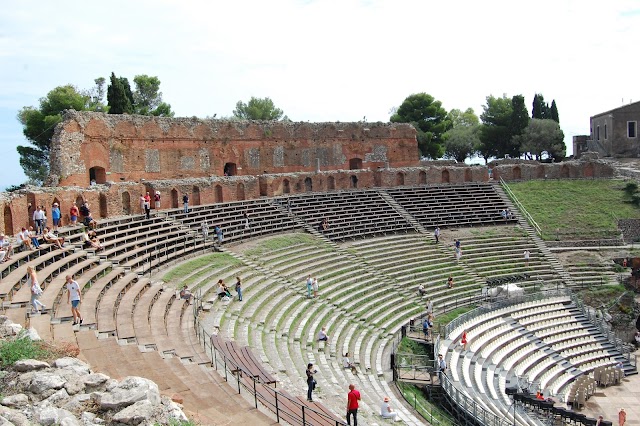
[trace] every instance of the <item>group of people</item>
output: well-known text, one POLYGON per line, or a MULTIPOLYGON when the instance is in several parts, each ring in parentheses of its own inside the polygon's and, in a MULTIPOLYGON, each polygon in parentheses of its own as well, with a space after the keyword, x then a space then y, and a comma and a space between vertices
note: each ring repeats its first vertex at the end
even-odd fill
MULTIPOLYGON (((82 298, 82 291, 77 281, 75 281, 73 275, 69 275, 65 276, 67 295, 67 303, 71 305, 71 312, 73 319, 73 325, 82 324, 83 320, 79 310, 79 306, 82 298)), ((46 305, 41 302, 40 298, 43 293, 43 289, 40 284, 35 268, 30 265, 27 268, 27 278, 26 285, 29 287, 31 295, 30 302, 32 307, 31 314, 39 314, 46 310, 46 305)))
POLYGON ((318 279, 314 277, 313 279, 311 276, 312 275, 308 275, 306 282, 307 296, 307 298, 316 298, 318 297, 319 289, 318 279))
POLYGON ((506 221, 514 218, 513 214, 510 209, 506 208, 508 209, 502 209, 500 213, 500 216, 506 221))
MULTIPOLYGON (((216 290, 218 298, 224 301, 230 301, 233 297, 233 296, 228 286, 224 283, 223 279, 219 279, 216 290)), ((241 278, 236 276, 235 290, 238 297, 238 301, 243 301, 242 286, 241 278)))
MULTIPOLYGON (((222 245, 224 238, 224 236, 223 231, 221 226, 217 224, 217 225, 214 226, 213 231, 217 239, 219 245, 222 245)), ((204 221, 201 226, 201 230, 205 241, 208 239, 209 233, 209 225, 207 221, 204 221)))

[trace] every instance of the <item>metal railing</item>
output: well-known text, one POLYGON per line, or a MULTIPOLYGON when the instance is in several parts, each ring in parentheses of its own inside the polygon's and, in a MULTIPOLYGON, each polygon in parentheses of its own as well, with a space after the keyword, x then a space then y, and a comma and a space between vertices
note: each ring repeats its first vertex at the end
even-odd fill
POLYGON ((523 215, 534 229, 538 235, 538 236, 542 236, 542 231, 540 227, 537 223, 520 202, 504 180, 500 176, 500 183, 503 188, 509 197, 518 209, 523 215))
POLYGON ((573 293, 571 293, 571 300, 593 326, 594 326, 605 336, 621 355, 627 359, 632 367, 637 371, 636 357, 632 355, 631 349, 625 345, 623 339, 619 338, 606 321, 597 314, 596 310, 591 310, 573 293))
POLYGON ((211 360, 211 364, 230 385, 237 389, 238 395, 245 391, 252 398, 256 409, 263 407, 275 415, 278 423, 282 421, 287 424, 304 426, 316 424, 319 418, 324 423, 332 423, 336 426, 342 426, 347 424, 324 413, 310 408, 291 398, 272 388, 261 393, 260 389, 266 389, 266 385, 257 380, 251 373, 240 365, 217 350, 211 343, 211 334, 206 332, 198 317, 202 304, 202 298, 196 297, 193 305, 194 327, 198 340, 211 360))

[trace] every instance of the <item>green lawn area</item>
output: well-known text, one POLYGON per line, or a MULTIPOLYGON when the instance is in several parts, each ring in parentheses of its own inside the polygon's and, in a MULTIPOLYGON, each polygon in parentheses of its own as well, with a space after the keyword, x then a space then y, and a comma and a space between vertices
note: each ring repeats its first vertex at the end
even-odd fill
POLYGON ((576 180, 558 181, 552 180, 544 181, 538 180, 508 184, 510 189, 542 229, 544 239, 552 240, 556 238, 556 229, 559 229, 560 237, 567 235, 587 237, 594 236, 614 236, 617 232, 617 219, 627 218, 640 219, 640 209, 624 201, 624 180, 576 180))

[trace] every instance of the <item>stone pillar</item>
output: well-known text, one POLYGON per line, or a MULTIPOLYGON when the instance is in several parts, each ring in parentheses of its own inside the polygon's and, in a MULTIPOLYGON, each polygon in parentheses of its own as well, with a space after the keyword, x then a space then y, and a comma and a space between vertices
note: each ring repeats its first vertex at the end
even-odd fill
POLYGON ((320 160, 318 157, 316 160, 316 173, 319 173, 320 171, 320 160))

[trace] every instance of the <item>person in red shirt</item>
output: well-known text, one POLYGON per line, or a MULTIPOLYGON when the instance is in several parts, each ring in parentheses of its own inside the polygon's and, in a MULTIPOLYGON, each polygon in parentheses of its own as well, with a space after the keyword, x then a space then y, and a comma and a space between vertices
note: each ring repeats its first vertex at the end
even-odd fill
POLYGON ((75 202, 72 206, 70 209, 70 221, 72 226, 76 226, 77 224, 77 219, 79 215, 79 210, 75 202))
POLYGON ((353 415, 354 426, 357 426, 357 418, 358 402, 361 398, 359 391, 354 388, 356 387, 352 384, 350 384, 349 389, 347 407, 347 416, 346 414, 347 425, 351 425, 350 420, 351 416, 353 415))

